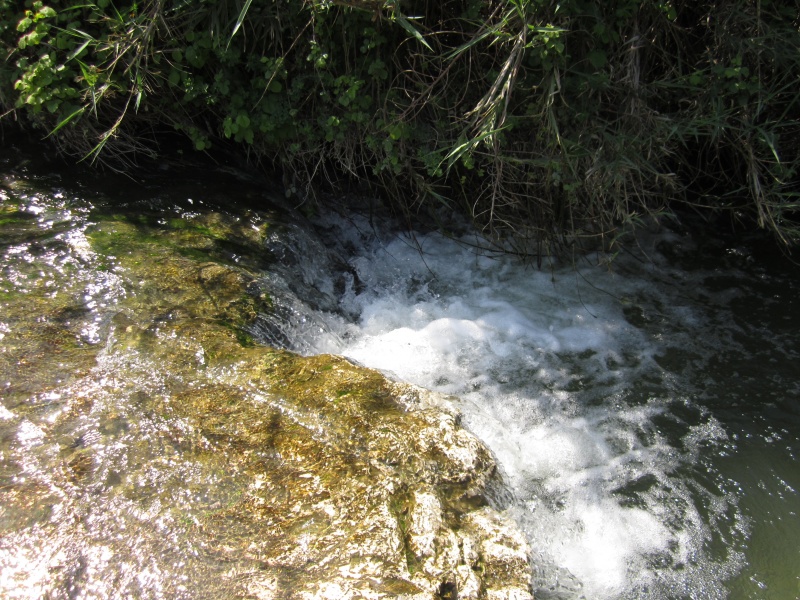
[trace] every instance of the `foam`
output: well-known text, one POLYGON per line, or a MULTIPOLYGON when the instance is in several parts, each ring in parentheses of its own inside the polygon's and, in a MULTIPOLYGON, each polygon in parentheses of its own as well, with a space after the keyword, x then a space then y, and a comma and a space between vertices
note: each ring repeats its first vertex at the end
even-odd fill
MULTIPOLYGON (((309 341, 310 351, 338 353, 409 382, 459 396, 466 425, 487 443, 497 457, 515 501, 509 510, 525 529, 537 555, 535 587, 543 596, 557 587, 556 597, 575 598, 667 597, 653 581, 702 586, 702 568, 671 567, 691 560, 702 565, 702 546, 708 537, 707 524, 693 504, 692 491, 672 475, 678 465, 692 463, 703 445, 717 443, 725 434, 715 422, 692 428, 683 448, 672 447, 653 422, 669 410, 671 382, 653 358, 663 351, 664 339, 629 323, 623 314, 629 298, 663 297, 664 291, 641 278, 601 272, 589 265, 542 273, 510 260, 478 256, 462 245, 435 235, 387 241, 366 235, 363 224, 355 233, 345 225, 328 222, 339 237, 360 245, 348 262, 353 273, 340 300, 341 314, 354 316, 354 322, 329 314, 324 331, 309 341), (654 396, 630 389, 643 381, 656 381, 664 393, 654 396)), ((688 307, 673 301, 677 330, 688 336, 703 320, 688 307)), ((665 321, 660 300, 648 314, 665 321)))

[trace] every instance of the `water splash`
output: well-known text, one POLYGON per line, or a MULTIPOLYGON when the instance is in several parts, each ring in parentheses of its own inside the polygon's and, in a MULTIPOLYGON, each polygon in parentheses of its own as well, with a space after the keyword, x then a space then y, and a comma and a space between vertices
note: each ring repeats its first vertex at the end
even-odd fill
MULTIPOLYGON (((481 256, 460 243, 434 235, 381 237, 365 223, 327 218, 321 227, 338 248, 356 248, 348 260, 346 283, 335 310, 319 311, 307 306, 296 309, 320 325, 309 328, 287 327, 285 335, 299 352, 336 352, 407 381, 456 396, 468 427, 486 442, 498 458, 514 498, 509 512, 523 525, 538 556, 533 582, 538 598, 670 598, 679 590, 722 599, 727 593, 721 585, 743 567, 747 519, 740 509, 736 488, 709 458, 734 446, 726 428, 699 400, 702 386, 682 371, 699 369, 732 333, 716 333, 706 346, 697 343, 696 335, 720 324, 691 293, 699 276, 672 267, 655 245, 671 247, 688 242, 667 232, 651 239, 647 257, 620 258, 609 272, 589 264, 538 271, 507 258, 481 256)), ((728 290, 715 294, 714 303, 722 310, 738 296, 728 290)))

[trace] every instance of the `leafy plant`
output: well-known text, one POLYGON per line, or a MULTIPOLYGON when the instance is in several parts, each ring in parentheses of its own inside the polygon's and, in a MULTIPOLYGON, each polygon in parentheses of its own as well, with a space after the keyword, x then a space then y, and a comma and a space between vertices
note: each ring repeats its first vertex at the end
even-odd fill
POLYGON ((283 172, 286 189, 305 200, 321 190, 379 192, 410 217, 433 219, 454 210, 467 213, 501 250, 536 256, 580 245, 611 247, 625 228, 666 215, 678 205, 722 212, 773 231, 787 247, 798 241, 797 200, 800 33, 797 11, 776 0, 725 0, 713 3, 678 0, 563 0, 446 0, 439 2, 380 0, 286 0, 258 3, 247 0, 28 0, 23 4, 0 0, 0 36, 6 56, 0 74, 0 103, 4 112, 40 127, 65 152, 119 169, 133 169, 138 155, 156 156, 164 127, 183 133, 198 152, 222 146, 240 148, 247 157, 283 172))

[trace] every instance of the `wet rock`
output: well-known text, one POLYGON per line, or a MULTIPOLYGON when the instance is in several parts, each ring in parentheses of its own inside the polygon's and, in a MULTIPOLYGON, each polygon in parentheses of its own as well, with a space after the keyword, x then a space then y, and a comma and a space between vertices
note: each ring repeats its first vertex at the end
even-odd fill
POLYGON ((58 250, 73 270, 50 269, 51 284, 39 291, 7 269, 3 274, 5 321, 0 375, 15 386, 14 401, 0 411, 0 454, 4 484, 0 490, 0 591, 8 598, 76 596, 157 598, 360 599, 529 599, 529 549, 520 531, 487 503, 488 490, 497 484, 496 464, 486 447, 459 425, 459 415, 443 396, 398 383, 335 356, 305 357, 253 344, 243 332, 271 302, 255 283, 259 259, 228 260, 222 249, 237 248, 255 252, 264 238, 264 215, 255 215, 252 222, 207 210, 163 226, 94 214, 91 223, 75 220, 75 237, 86 241, 58 250), (59 377, 32 376, 57 364, 59 377), (65 352, 63 338, 75 341, 76 351, 65 352), (91 340, 80 332, 94 323, 91 340))

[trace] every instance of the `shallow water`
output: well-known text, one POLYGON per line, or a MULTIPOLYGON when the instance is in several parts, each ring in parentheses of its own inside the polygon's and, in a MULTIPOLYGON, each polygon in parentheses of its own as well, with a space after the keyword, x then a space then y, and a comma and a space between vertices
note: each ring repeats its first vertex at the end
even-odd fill
POLYGON ((534 588, 537 598, 800 598, 800 496, 800 469, 796 462, 800 425, 798 268, 753 240, 750 245, 666 230, 645 235, 608 266, 598 256, 581 259, 572 265, 536 270, 506 257, 479 256, 467 247, 437 235, 381 237, 365 221, 330 219, 320 223, 330 242, 352 250, 338 314, 307 310, 293 320, 293 348, 306 352, 336 352, 410 382, 455 395, 468 425, 498 456, 513 498, 508 510, 525 529, 535 550, 534 588))
MULTIPOLYGON (((268 273, 306 270, 281 246, 284 236, 294 240, 293 218, 282 220, 265 190, 203 174, 188 186, 165 179, 131 184, 94 178, 91 190, 60 172, 42 174, 11 166, 0 188, 0 598, 282 599, 431 596, 458 583, 490 591, 498 585, 524 593, 528 586, 527 544, 518 528, 487 506, 486 495, 498 484, 493 460, 485 446, 458 425, 455 412, 441 398, 335 356, 305 357, 254 343, 244 328, 261 313, 288 316, 272 304, 271 291, 285 295, 321 280, 300 278, 283 288, 268 273), (246 190, 253 192, 259 209, 246 208, 246 190)), ((303 295, 317 307, 330 306, 332 289, 303 295)))
MULTIPOLYGON (((210 441, 191 419, 174 413, 163 398, 235 375, 210 368, 203 340, 194 339, 190 317, 209 318, 178 281, 146 282, 123 277, 125 260, 158 261, 168 274, 176 257, 225 262, 261 274, 256 286, 270 296, 270 311, 251 332, 266 342, 308 353, 337 352, 402 379, 454 395, 467 425, 488 444, 499 460, 509 493, 496 501, 523 526, 535 551, 534 589, 538 598, 800 598, 800 468, 800 410, 798 269, 759 241, 694 236, 681 226, 645 235, 608 265, 596 256, 538 270, 506 257, 486 256, 438 235, 399 236, 375 231, 367 219, 325 216, 312 225, 295 220, 269 231, 265 249, 222 241, 196 202, 212 193, 247 199, 248 190, 196 179, 151 202, 118 200, 97 213, 107 189, 125 187, 117 180, 98 179, 89 186, 64 173, 42 177, 17 171, 0 198, 3 212, 0 366, 6 377, 0 384, 0 491, 7 501, 0 510, 0 574, 11 597, 39 597, 42 590, 60 589, 65 597, 108 597, 100 582, 113 579, 116 590, 143 597, 220 597, 255 567, 248 561, 226 563, 233 541, 249 532, 211 530, 216 515, 237 502, 246 486, 221 453, 208 451, 210 441), (153 340, 185 335, 172 372, 161 371, 153 340), (153 249, 133 248, 124 228, 137 221, 153 249)), ((265 223, 246 211, 226 217, 246 232, 265 223)))
MULTIPOLYGON (((224 576, 225 564, 213 558, 215 542, 193 532, 199 518, 224 508, 241 492, 242 482, 229 472, 230 460, 204 448, 197 427, 163 407, 171 386, 183 379, 182 372, 163 373, 162 363, 143 349, 169 333, 171 301, 195 311, 189 290, 165 290, 162 282, 129 280, 124 260, 149 260, 168 267, 176 261, 166 236, 145 255, 132 241, 130 226, 113 211, 131 211, 124 201, 110 208, 97 189, 109 179, 96 179, 96 189, 87 189, 65 172, 14 167, 19 157, 4 158, 0 197, 0 400, 0 595, 6 598, 98 598, 121 597, 162 598, 197 597, 187 591, 201 584, 211 598, 232 585, 224 576), (107 239, 115 239, 114 255, 97 252, 107 239), (142 337, 137 332, 149 322, 155 325, 142 337)), ((187 369, 202 369, 202 345, 186 336, 187 369)), ((174 218, 184 210, 166 201, 159 220, 174 218)), ((159 201, 139 188, 125 199, 151 198, 151 209, 159 201)), ((140 204, 134 212, 144 225, 148 210, 140 204)), ((171 367, 181 363, 183 356, 175 355, 171 367)), ((125 180, 115 180, 121 190, 125 180)))

